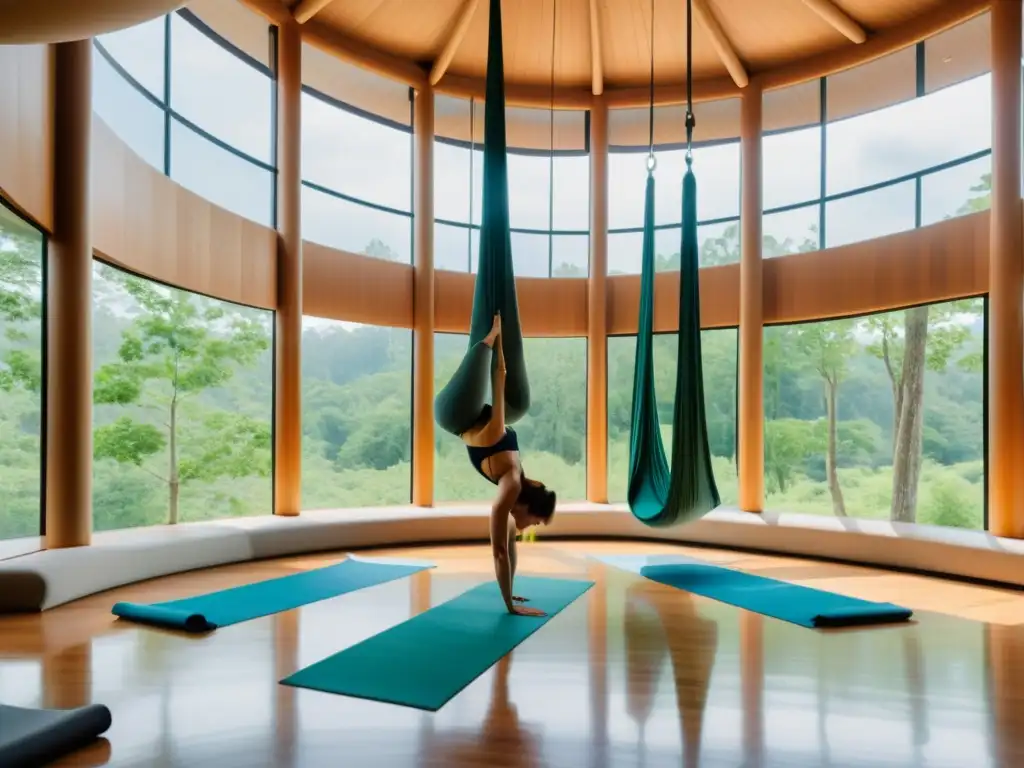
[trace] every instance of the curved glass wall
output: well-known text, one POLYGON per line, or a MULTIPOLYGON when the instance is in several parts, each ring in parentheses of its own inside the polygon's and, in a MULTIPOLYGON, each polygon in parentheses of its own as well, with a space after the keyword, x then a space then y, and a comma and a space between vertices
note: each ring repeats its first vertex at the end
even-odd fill
POLYGON ((45 236, 0 203, 0 539, 42 535, 42 477, 44 418, 44 384, 42 376, 45 236))
MULTIPOLYGON (((815 124, 766 134, 763 140, 763 253, 765 258, 859 242, 924 226, 988 207, 991 165, 991 77, 986 71, 961 78, 946 77, 940 69, 953 61, 951 55, 938 59, 927 54, 931 40, 879 60, 820 80, 815 105, 819 114, 815 124), (886 82, 871 111, 852 114, 851 98, 857 77, 872 83, 886 82)), ((782 91, 807 88, 804 83, 782 91)))
MULTIPOLYGON (((95 112, 136 153, 154 167, 206 199, 237 214, 272 228, 275 223, 275 142, 273 73, 268 66, 217 35, 187 9, 142 24, 95 38, 93 102, 95 112)), ((272 28, 267 26, 267 61, 271 60, 272 28)))
MULTIPOLYGON (((514 270, 518 277, 586 277, 589 271, 589 226, 590 172, 588 116, 582 112, 553 112, 543 109, 507 108, 508 142, 509 207, 514 270)), ((438 123, 434 157, 435 237, 435 265, 438 269, 475 272, 477 267, 482 199, 482 163, 483 105, 440 95, 437 99, 438 123)))
MULTIPOLYGON (((303 64, 310 62, 314 84, 304 83, 301 103, 302 115, 302 226, 304 239, 341 250, 407 264, 412 263, 412 99, 407 99, 404 121, 376 115, 352 105, 317 87, 318 71, 344 80, 349 73, 346 65, 317 53, 303 45, 303 64)), ((368 73, 361 73, 362 78, 374 78, 368 73)))
POLYGON ((272 511, 271 477, 273 388, 272 355, 273 313, 210 298, 152 281, 94 261, 93 280, 93 356, 94 374, 93 447, 94 451, 93 522, 95 531, 265 514, 272 511))
POLYGON ((411 451, 412 395, 411 385, 412 331, 308 317, 303 318, 302 402, 303 412, 303 507, 311 509, 409 504, 411 497, 411 451))

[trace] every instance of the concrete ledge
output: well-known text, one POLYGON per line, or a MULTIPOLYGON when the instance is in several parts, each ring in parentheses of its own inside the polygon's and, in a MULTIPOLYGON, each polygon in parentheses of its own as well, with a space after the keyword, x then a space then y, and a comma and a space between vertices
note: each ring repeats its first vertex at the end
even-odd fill
MULTIPOLYGON (((119 586, 181 572, 244 561, 321 551, 435 543, 487 541, 489 508, 483 504, 432 508, 396 507, 307 511, 297 518, 261 517, 97 533, 90 547, 33 552, 0 562, 0 613, 41 611, 119 586)), ((698 521, 672 529, 651 529, 636 521, 624 506, 581 503, 561 506, 552 524, 539 532, 542 539, 573 538, 641 539, 763 551, 905 569, 1024 587, 1024 541, 1003 539, 979 532, 920 525, 790 514, 751 514, 723 508, 698 521)))

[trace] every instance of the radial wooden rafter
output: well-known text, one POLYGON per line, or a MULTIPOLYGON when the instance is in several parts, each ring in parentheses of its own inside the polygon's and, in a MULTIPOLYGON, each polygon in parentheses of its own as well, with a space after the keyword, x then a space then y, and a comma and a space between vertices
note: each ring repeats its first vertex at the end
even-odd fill
POLYGON ((469 27, 470 22, 479 5, 479 0, 465 0, 456 23, 441 53, 433 63, 429 78, 430 85, 435 85, 443 78, 469 27))
POLYGON ((738 87, 743 88, 749 83, 749 77, 745 68, 733 46, 714 13, 708 0, 691 0, 696 20, 699 20, 710 36, 713 47, 735 83, 738 87))
MULTIPOLYGON (((865 31, 865 42, 853 45, 811 8, 811 0, 694 0, 693 97, 696 102, 737 97, 746 83, 756 78, 765 90, 791 85, 870 61, 947 30, 991 9, 993 0, 830 0, 844 12, 857 14, 848 21, 865 31)), ((357 66, 417 88, 429 86, 431 72, 450 38, 465 0, 442 0, 413 4, 408 0, 346 0, 332 3, 301 27, 304 41, 357 66)), ((558 0, 558 60, 554 85, 555 109, 587 109, 593 102, 595 67, 600 66, 600 89, 612 108, 644 107, 649 101, 649 49, 640 43, 649 35, 649 16, 641 11, 648 0, 558 0)), ((504 0, 506 101, 510 106, 550 108, 552 102, 548 47, 536 43, 549 35, 550 16, 532 3, 504 0)), ((685 0, 656 0, 659 9, 656 65, 655 102, 661 106, 685 101, 685 0)), ((435 90, 456 98, 483 97, 486 68, 487 5, 478 7, 435 90)), ((277 24, 292 20, 296 0, 237 0, 277 24)))
POLYGON ((604 89, 603 76, 603 68, 598 0, 589 0, 590 47, 592 91, 593 95, 601 95, 604 89))
POLYGON ((332 3, 335 0, 302 0, 292 9, 292 15, 300 24, 304 24, 332 3))
POLYGON ((856 44, 862 44, 867 40, 867 34, 865 29, 843 10, 831 0, 802 0, 806 5, 837 31, 856 44))

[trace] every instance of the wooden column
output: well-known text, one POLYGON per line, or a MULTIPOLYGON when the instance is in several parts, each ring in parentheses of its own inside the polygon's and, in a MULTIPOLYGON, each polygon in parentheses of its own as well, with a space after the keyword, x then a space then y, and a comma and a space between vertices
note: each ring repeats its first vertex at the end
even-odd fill
POLYGON ((53 233, 48 251, 47 297, 47 337, 45 545, 48 549, 87 545, 91 542, 92 516, 92 253, 89 198, 92 103, 92 42, 88 39, 53 46, 54 64, 53 233))
POLYGON ((1022 293, 1024 289, 1024 268, 1022 262, 1021 177, 1021 3, 1013 0, 993 2, 991 11, 993 132, 992 143, 992 168, 988 376, 988 431, 988 494, 989 530, 996 535, 1024 538, 1024 490, 1019 477, 1024 448, 1024 331, 1022 327, 1022 293))
POLYGON ((275 357, 275 406, 274 513, 293 517, 301 511, 301 452, 302 448, 301 367, 302 301, 301 172, 301 37, 298 23, 288 18, 279 26, 277 72, 278 183, 277 294, 275 357))
POLYGON ((413 358, 412 499, 414 505, 428 507, 433 505, 434 487, 434 420, 433 406, 434 384, 434 268, 433 235, 434 226, 433 173, 434 129, 434 91, 429 85, 416 92, 414 121, 415 131, 414 188, 414 344, 413 358))
POLYGON ((591 183, 590 206, 590 257, 588 287, 587 419, 587 500, 597 503, 608 503, 607 412, 607 261, 608 239, 608 108, 604 97, 598 95, 592 102, 590 126, 590 169, 591 183))
POLYGON ((738 340, 739 371, 738 376, 738 452, 739 508, 751 512, 762 512, 764 503, 763 319, 762 210, 762 91, 759 83, 751 82, 741 96, 741 226, 740 305, 738 340))

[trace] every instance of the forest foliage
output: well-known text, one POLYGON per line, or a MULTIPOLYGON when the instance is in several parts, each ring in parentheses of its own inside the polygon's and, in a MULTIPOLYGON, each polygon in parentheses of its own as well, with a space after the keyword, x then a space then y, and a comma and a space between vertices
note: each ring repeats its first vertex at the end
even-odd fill
MULTIPOLYGON (((983 527, 983 305, 979 299, 849 319, 765 328, 765 470, 769 509, 913 521, 972 528, 983 527)), ((94 518, 98 530, 271 512, 272 315, 168 288, 97 263, 94 270, 94 518)), ((306 509, 408 504, 410 487, 412 332, 307 319, 303 336, 303 504, 306 509)), ((39 528, 41 399, 41 238, 8 216, 0 224, 0 539, 35 534, 39 528)), ((583 499, 586 485, 586 344, 584 339, 527 339, 526 354, 535 406, 518 427, 526 472, 547 482, 563 500, 583 499)), ((702 332, 708 425, 716 475, 725 504, 736 502, 736 329, 714 329, 702 332)), ((608 341, 609 490, 613 501, 625 498, 634 337, 613 337, 608 341)), ((485 501, 493 489, 475 473, 459 440, 438 431, 435 493, 438 501, 485 501)), ((656 383, 662 424, 669 435, 675 374, 675 335, 655 338, 656 383)), ((738 261, 738 226, 702 241, 702 265, 738 261)), ((438 334, 435 345, 437 386, 451 374, 465 349, 466 336, 438 334)), ((816 248, 816 232, 799 242, 764 240, 765 257, 816 248)), ((983 178, 961 213, 985 207, 990 181, 983 178)), ((660 254, 658 269, 678 269, 678 254, 660 254)), ((391 251, 376 240, 367 248, 385 259, 391 251)), ((562 264, 554 273, 570 276, 575 268, 562 264)))

